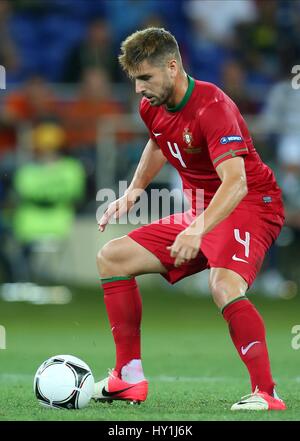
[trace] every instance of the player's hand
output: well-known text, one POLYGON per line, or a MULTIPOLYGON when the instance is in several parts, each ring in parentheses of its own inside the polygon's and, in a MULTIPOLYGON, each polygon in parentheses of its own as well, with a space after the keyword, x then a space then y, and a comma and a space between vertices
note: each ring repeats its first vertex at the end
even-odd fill
POLYGON ((98 229, 101 233, 105 230, 106 226, 111 218, 118 219, 124 214, 128 212, 134 204, 136 199, 133 194, 126 194, 120 198, 110 204, 109 205, 102 217, 98 223, 98 229))
POLYGON ((183 264, 195 258, 199 253, 202 236, 201 233, 196 232, 195 229, 188 227, 179 234, 177 236, 172 246, 167 247, 170 251, 171 258, 175 258, 175 262, 174 264, 176 268, 183 264))

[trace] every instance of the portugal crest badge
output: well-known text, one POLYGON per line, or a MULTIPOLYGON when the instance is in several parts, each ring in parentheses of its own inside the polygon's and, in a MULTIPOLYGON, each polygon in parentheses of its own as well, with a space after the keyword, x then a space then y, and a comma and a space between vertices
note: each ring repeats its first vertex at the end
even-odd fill
POLYGON ((193 142, 193 137, 191 132, 188 131, 190 130, 186 127, 184 130, 183 135, 183 139, 185 143, 187 143, 189 148, 191 148, 192 140, 193 142))
POLYGON ((199 148, 193 146, 192 144, 193 140, 193 136, 191 132, 190 133, 189 128, 186 127, 184 130, 183 135, 183 139, 186 144, 187 144, 187 148, 183 148, 186 153, 198 153, 201 151, 201 147, 199 148))

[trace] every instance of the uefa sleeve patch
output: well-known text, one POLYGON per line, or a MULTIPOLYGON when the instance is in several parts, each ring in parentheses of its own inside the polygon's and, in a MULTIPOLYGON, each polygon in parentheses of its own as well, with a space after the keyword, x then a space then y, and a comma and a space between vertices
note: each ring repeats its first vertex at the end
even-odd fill
POLYGON ((244 139, 240 136, 234 135, 232 136, 227 136, 223 137, 220 139, 220 143, 224 145, 225 144, 227 144, 233 142, 242 142, 243 140, 244 139))

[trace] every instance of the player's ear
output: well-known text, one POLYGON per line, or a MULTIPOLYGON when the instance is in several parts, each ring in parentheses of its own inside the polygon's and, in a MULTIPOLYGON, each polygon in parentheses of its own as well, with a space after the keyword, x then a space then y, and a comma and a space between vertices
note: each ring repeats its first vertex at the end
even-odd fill
POLYGON ((168 61, 168 67, 170 74, 171 78, 175 78, 177 74, 178 70, 178 65, 176 59, 173 59, 168 61))

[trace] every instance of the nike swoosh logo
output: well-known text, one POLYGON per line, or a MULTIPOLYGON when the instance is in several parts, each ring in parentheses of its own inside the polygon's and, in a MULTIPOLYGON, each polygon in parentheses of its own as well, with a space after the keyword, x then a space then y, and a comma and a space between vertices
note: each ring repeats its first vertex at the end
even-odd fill
MULTIPOLYGON (((251 404, 255 403, 256 404, 262 404, 262 401, 252 401, 251 399, 251 404)), ((249 404, 249 402, 245 401, 239 401, 241 402, 236 403, 240 405, 241 404, 249 404)))
POLYGON ((236 255, 233 255, 232 258, 232 260, 237 261, 243 262, 248 264, 249 262, 246 261, 246 260, 236 257, 236 255))
POLYGON ((163 134, 161 133, 157 133, 153 132, 154 136, 157 137, 163 134))
POLYGON ((107 391, 105 388, 104 386, 102 390, 102 395, 106 397, 112 397, 116 395, 126 391, 134 387, 136 385, 132 385, 132 386, 125 388, 124 389, 111 392, 107 391))
POLYGON ((245 347, 245 349, 242 345, 241 347, 241 351, 244 356, 250 349, 250 348, 256 344, 261 343, 260 341, 255 341, 253 342, 252 342, 245 347))

